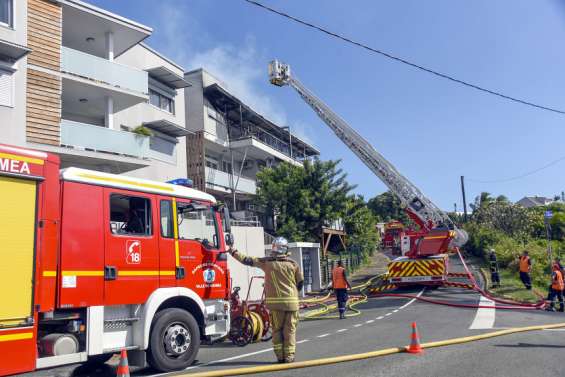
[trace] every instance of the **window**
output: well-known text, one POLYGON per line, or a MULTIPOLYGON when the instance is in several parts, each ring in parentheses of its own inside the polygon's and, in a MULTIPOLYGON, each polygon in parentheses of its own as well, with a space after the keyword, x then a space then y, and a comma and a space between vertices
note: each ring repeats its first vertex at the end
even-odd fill
POLYGON ((145 198, 128 196, 119 194, 112 194, 110 197, 110 226, 112 234, 123 235, 138 235, 150 236, 152 233, 151 218, 151 203, 149 199, 145 198))
POLYGON ((160 204, 160 213, 161 233, 162 237, 167 238, 174 238, 173 220, 173 216, 172 207, 171 201, 167 200, 162 200, 160 204))
POLYGON ((0 0, 0 25, 8 26, 9 27, 13 27, 13 0, 0 0))
POLYGON ((174 156, 176 148, 176 139, 166 138, 155 135, 150 137, 150 150, 169 156, 174 156))
POLYGON ((206 205, 195 202, 188 203, 178 202, 177 207, 178 215, 179 239, 191 240, 195 240, 201 243, 207 248, 219 248, 218 228, 214 209, 206 205))
POLYGON ((13 73, 8 71, 2 70, 0 68, 0 105, 5 106, 13 106, 13 94, 14 90, 13 79, 13 73))
POLYGON ((176 113, 175 112, 174 105, 174 99, 159 92, 153 89, 149 89, 149 103, 155 106, 172 114, 176 113))

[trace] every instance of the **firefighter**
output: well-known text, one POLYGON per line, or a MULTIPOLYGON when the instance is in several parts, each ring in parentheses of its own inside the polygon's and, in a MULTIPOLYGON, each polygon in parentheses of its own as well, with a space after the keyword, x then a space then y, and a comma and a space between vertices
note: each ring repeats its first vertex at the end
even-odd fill
POLYGON ((296 263, 287 256, 288 242, 284 237, 277 237, 272 244, 271 257, 259 258, 247 256, 233 249, 228 250, 232 256, 240 262, 246 265, 261 268, 265 273, 265 289, 266 305, 270 312, 272 331, 272 341, 275 354, 279 363, 290 363, 294 361, 296 344, 296 332, 299 316, 299 300, 298 293, 302 288, 304 279, 299 267, 296 263))
POLYGON ((556 297, 559 301, 560 305, 559 311, 562 312, 564 311, 564 306, 563 291, 565 287, 563 276, 560 266, 555 262, 552 267, 552 283, 549 289, 548 295, 549 307, 545 310, 551 311, 555 311, 554 306, 554 301, 556 297))
POLYGON ((332 287, 336 295, 336 299, 338 304, 339 312, 339 319, 345 319, 346 306, 348 298, 347 289, 351 289, 351 286, 347 279, 346 272, 345 268, 343 268, 341 259, 339 260, 336 267, 332 271, 332 287))
POLYGON ((530 273, 531 271, 531 259, 530 259, 528 251, 524 250, 522 256, 520 256, 519 260, 519 264, 520 278, 527 290, 532 290, 530 273))
POLYGON ((489 259, 490 267, 491 279, 492 283, 492 287, 495 288, 500 286, 500 280, 498 264, 496 254, 494 249, 490 249, 489 259))

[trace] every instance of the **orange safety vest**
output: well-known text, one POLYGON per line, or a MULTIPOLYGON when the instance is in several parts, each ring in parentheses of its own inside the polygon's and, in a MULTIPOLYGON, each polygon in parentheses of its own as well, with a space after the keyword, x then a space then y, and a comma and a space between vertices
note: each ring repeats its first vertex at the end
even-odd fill
POLYGON ((520 272, 530 272, 530 266, 528 262, 529 262, 530 258, 529 256, 521 256, 519 266, 520 272))
POLYGON ((555 290, 560 291, 564 290, 565 286, 562 273, 558 270, 554 270, 552 285, 551 287, 555 290))
POLYGON ((343 289, 347 288, 347 285, 346 280, 344 276, 345 270, 343 267, 336 266, 333 270, 332 273, 333 289, 343 289))

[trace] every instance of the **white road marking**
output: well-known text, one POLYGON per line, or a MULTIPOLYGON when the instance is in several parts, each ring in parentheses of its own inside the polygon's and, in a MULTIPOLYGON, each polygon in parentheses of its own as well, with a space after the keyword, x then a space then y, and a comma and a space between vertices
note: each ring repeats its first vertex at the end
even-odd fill
MULTIPOLYGON (((244 358, 268 352, 273 351, 273 347, 264 349, 249 353, 238 355, 231 357, 223 359, 218 360, 214 360, 206 363, 189 367, 183 370, 190 370, 212 365, 235 360, 244 358)), ((417 299, 415 298, 398 308, 402 309, 413 303, 417 299)), ((332 335, 329 333, 317 335, 317 338, 323 338, 332 335)), ((162 373, 160 374, 155 374, 150 377, 164 376, 171 373, 162 373)), ((304 340, 298 341, 297 344, 305 343, 311 340, 305 338, 304 340)), ((385 316, 380 316, 375 319, 382 319, 386 316, 393 314, 388 312, 385 316)), ((417 297, 419 297, 424 293, 425 288, 418 293, 417 297)), ((375 320, 369 320, 365 323, 373 323, 375 320)), ((342 332, 348 329, 341 329, 336 332, 342 332)), ((353 327, 358 327, 362 326, 362 324, 357 324, 353 327)), ((565 329, 553 329, 556 330, 561 330, 565 331, 565 329)), ((398 310, 392 311, 394 312, 399 311, 398 310)))
MULTIPOLYGON (((202 364, 189 367, 184 370, 189 370, 199 368, 224 362, 231 361, 263 353, 271 351, 273 351, 273 350, 272 346, 271 348, 261 350, 253 352, 235 356, 219 360, 210 361, 210 362, 202 364)), ((160 373, 162 374, 157 374, 150 376, 153 377, 160 376, 169 375, 169 373, 160 373)))
POLYGON ((394 311, 393 309, 393 313, 395 313, 399 311, 399 309, 395 309, 394 311))
POLYGON ((400 309, 404 309, 406 307, 410 305, 415 301, 424 293, 425 289, 425 287, 417 294, 416 298, 411 299, 410 301, 398 308, 400 309))
POLYGON ((552 329, 542 329, 545 331, 554 331, 561 332, 565 331, 565 329, 563 328, 556 328, 552 329))
MULTIPOLYGON (((496 309, 492 308, 478 308, 476 315, 469 329, 475 330, 478 329, 490 329, 494 326, 496 309)), ((481 295, 479 305, 490 306, 495 306, 495 302, 491 300, 486 297, 481 295)))

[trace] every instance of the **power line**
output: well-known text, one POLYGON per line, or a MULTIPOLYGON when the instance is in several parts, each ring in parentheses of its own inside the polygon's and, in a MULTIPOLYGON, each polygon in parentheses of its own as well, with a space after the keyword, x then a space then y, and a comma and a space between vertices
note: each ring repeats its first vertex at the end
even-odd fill
POLYGON ((565 115, 565 110, 562 110, 545 106, 507 95, 497 91, 488 89, 454 77, 417 64, 383 51, 353 40, 349 38, 293 16, 265 5, 259 2, 252 0, 242 0, 265 10, 291 20, 302 25, 319 31, 333 37, 393 60, 412 67, 459 84, 468 87, 515 102, 543 110, 565 115))
POLYGON ((479 183, 499 183, 512 181, 520 179, 532 175, 552 166, 564 160, 565 160, 565 155, 559 158, 548 163, 547 164, 535 169, 519 175, 512 177, 500 179, 492 180, 484 180, 468 179, 468 181, 479 183))

